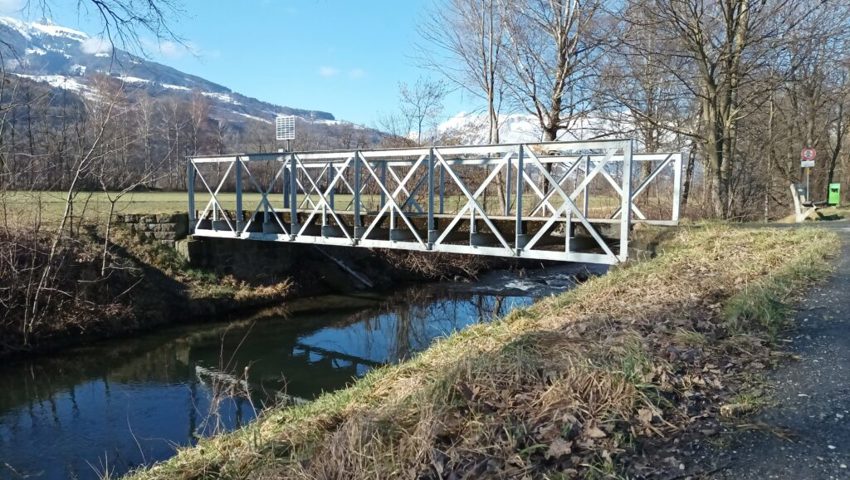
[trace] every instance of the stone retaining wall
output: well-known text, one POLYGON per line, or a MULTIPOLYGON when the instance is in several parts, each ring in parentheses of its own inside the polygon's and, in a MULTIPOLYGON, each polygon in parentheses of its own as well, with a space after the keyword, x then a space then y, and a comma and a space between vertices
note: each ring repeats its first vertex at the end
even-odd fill
POLYGON ((169 214, 115 214, 113 221, 115 225, 127 228, 131 231, 169 246, 174 247, 176 241, 186 238, 188 234, 188 217, 186 213, 171 213, 169 214))

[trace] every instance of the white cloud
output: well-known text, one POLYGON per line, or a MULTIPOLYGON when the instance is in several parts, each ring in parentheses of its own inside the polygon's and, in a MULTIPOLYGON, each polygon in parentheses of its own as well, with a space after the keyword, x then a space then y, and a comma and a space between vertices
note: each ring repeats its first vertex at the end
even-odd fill
POLYGON ((319 68, 318 72, 320 76, 328 78, 333 77, 339 74, 339 70, 336 68, 328 66, 323 66, 319 68))
POLYGON ((360 68, 353 68, 355 69, 351 69, 348 73, 349 78, 354 79, 358 79, 362 78, 366 76, 366 72, 364 69, 360 68))
POLYGON ((180 43, 172 41, 161 41, 158 45, 158 49, 161 55, 166 58, 171 59, 175 59, 183 57, 187 52, 186 46, 180 44, 180 43))
POLYGON ((221 52, 216 51, 210 52, 205 52, 194 42, 178 42, 171 40, 161 40, 157 42, 146 40, 142 42, 146 50, 156 50, 163 59, 170 60, 177 60, 189 55, 200 57, 210 56, 214 58, 220 56, 221 52))
POLYGON ((217 50, 205 51, 197 43, 190 41, 157 40, 145 37, 142 41, 142 47, 145 52, 156 54, 163 60, 177 60, 189 55, 200 58, 220 58, 221 52, 217 50))
POLYGON ((20 13, 25 6, 27 0, 0 0, 0 13, 5 14, 16 13, 20 13))
POLYGON ((86 39, 81 42, 81 48, 84 53, 97 55, 98 54, 109 54, 112 50, 112 44, 106 39, 98 37, 92 37, 86 39))

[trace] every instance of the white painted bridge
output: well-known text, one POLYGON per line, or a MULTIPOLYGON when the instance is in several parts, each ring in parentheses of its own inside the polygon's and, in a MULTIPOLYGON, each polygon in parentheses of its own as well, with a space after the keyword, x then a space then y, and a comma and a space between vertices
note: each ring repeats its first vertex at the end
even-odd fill
POLYGON ((683 153, 634 154, 631 139, 586 142, 556 142, 470 146, 439 146, 401 149, 237 154, 189 158, 187 174, 191 234, 203 237, 394 249, 607 264, 627 260, 630 228, 635 223, 674 225, 678 223, 683 153))

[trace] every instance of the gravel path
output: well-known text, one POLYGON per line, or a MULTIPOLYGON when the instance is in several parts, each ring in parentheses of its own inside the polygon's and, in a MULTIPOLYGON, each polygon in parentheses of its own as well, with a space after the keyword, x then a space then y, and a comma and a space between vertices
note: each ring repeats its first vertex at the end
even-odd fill
POLYGON ((833 229, 841 236, 843 243, 841 255, 836 260, 838 269, 828 280, 814 288, 800 306, 789 348, 801 360, 786 364, 770 374, 768 380, 773 387, 775 404, 756 416, 752 422, 758 428, 748 431, 739 430, 721 439, 725 445, 701 460, 704 478, 728 479, 850 479, 850 221, 822 223, 823 227, 833 229))

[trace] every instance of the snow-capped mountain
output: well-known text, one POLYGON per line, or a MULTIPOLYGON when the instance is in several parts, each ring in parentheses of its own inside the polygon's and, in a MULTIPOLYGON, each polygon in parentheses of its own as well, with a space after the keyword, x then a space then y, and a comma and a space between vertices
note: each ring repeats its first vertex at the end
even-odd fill
MULTIPOLYGON (((583 141, 607 138, 634 138, 638 149, 644 148, 637 127, 637 123, 628 112, 613 113, 609 111, 605 116, 591 113, 573 121, 570 128, 561 131, 557 140, 566 141, 583 141)), ((446 138, 451 138, 460 143, 467 144, 487 144, 489 129, 487 114, 462 112, 440 123, 437 127, 437 135, 446 138)), ((500 114, 499 134, 501 143, 542 142, 543 134, 536 117, 530 114, 518 114, 500 114)), ((662 148, 674 152, 684 147, 683 139, 671 131, 663 132, 659 140, 662 148)))
MULTIPOLYGON (((457 138, 462 144, 482 144, 487 143, 489 130, 488 121, 486 114, 462 112, 449 118, 438 125, 437 130, 439 134, 457 138)), ((562 131, 558 139, 565 141, 587 140, 604 137, 628 136, 628 131, 622 130, 626 123, 620 122, 615 123, 610 120, 592 116, 574 120, 572 128, 562 131)), ((500 143, 513 143, 538 142, 542 140, 543 133, 535 116, 528 114, 517 114, 500 115, 499 120, 500 143)))
POLYGON ((113 47, 108 41, 68 28, 52 24, 48 21, 26 22, 10 17, 0 17, 0 39, 11 52, 3 51, 3 58, 7 72, 39 82, 47 82, 51 87, 64 89, 83 95, 90 95, 93 91, 92 83, 97 74, 106 74, 123 81, 128 92, 145 92, 153 96, 169 96, 188 97, 198 92, 209 99, 213 118, 239 123, 248 120, 271 122, 277 114, 291 114, 310 120, 330 123, 335 120, 331 113, 276 105, 242 95, 216 83, 143 58, 113 47))

